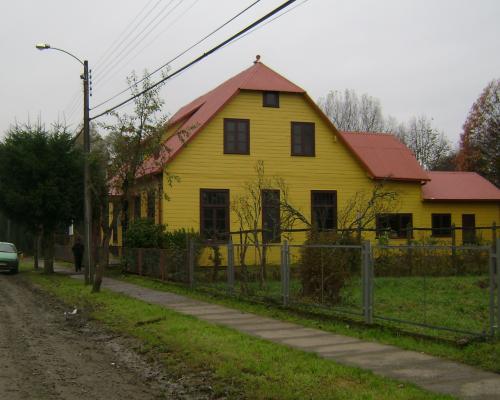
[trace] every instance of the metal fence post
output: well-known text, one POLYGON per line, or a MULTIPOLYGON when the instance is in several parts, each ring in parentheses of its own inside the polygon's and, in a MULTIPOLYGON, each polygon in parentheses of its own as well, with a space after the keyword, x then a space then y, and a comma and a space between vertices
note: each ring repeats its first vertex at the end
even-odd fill
POLYGON ((227 271, 227 275, 228 291, 229 295, 233 295, 234 293, 235 272, 234 269, 234 248, 231 237, 229 237, 229 240, 227 246, 227 254, 228 262, 227 271))
POLYGON ((369 324, 373 324, 373 297, 372 293, 373 285, 373 275, 371 265, 371 245, 370 241, 363 241, 361 248, 362 272, 362 282, 363 304, 363 311, 364 319, 365 323, 369 324))
POLYGON ((142 275, 142 269, 143 249, 139 248, 141 249, 138 249, 138 258, 137 262, 138 266, 137 265, 138 270, 138 274, 141 275, 142 275))
POLYGON ((188 245, 188 280, 190 287, 194 287, 194 242, 193 240, 189 240, 188 245))
POLYGON ((288 241, 285 240, 282 246, 281 257, 281 274, 282 288, 283 306, 287 307, 289 302, 289 248, 288 241))
POLYGON ((495 327, 496 329, 495 320, 495 271, 497 255, 494 244, 490 245, 489 258, 489 315, 490 335, 493 336, 495 335, 495 327))
POLYGON ((497 317, 496 321, 497 327, 497 334, 500 333, 500 238, 497 238, 496 242, 495 257, 495 271, 494 271, 496 275, 497 297, 497 317))
POLYGON ((452 266, 455 272, 457 272, 457 262, 456 255, 457 257, 456 244, 456 227, 454 223, 451 226, 451 242, 452 262, 452 266))

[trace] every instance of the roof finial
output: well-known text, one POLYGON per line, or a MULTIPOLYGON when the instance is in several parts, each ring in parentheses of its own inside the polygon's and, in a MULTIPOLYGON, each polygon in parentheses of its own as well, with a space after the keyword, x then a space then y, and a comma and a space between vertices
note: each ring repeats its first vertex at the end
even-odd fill
POLYGON ((254 64, 256 64, 260 62, 261 55, 260 57, 260 55, 256 55, 256 60, 255 58, 254 64))

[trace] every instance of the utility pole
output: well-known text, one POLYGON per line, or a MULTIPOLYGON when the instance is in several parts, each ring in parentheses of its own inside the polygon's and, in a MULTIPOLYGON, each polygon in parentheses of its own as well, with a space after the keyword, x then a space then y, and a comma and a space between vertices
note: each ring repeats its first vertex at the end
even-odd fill
POLYGON ((90 131, 89 108, 89 78, 88 61, 84 60, 83 64, 84 68, 84 72, 82 77, 83 81, 84 99, 84 122, 83 131, 84 153, 84 237, 84 254, 85 266, 84 270, 85 276, 85 283, 89 284, 93 282, 94 273, 92 259, 92 239, 91 241, 92 223, 91 196, 90 193, 90 170, 89 166, 90 148, 90 131))
POLYGON ((91 237, 92 233, 92 221, 91 198, 90 187, 91 185, 89 163, 90 153, 90 128, 89 105, 89 72, 87 60, 82 61, 73 54, 63 49, 52 47, 47 43, 40 43, 35 46, 38 50, 45 50, 49 49, 58 51, 67 54, 80 63, 84 68, 84 72, 80 76, 83 81, 84 107, 83 135, 84 149, 84 246, 85 248, 84 253, 85 269, 84 267, 85 279, 85 283, 89 284, 93 282, 94 274, 94 269, 92 253, 92 241, 91 237))

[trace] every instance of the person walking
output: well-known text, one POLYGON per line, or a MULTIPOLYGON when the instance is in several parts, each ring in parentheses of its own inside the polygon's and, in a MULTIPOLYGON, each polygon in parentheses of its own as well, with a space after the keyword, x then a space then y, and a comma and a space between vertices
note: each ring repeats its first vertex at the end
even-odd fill
POLYGON ((74 256, 75 272, 80 272, 82 267, 82 263, 84 250, 84 245, 83 245, 80 237, 78 237, 72 247, 72 251, 74 256))

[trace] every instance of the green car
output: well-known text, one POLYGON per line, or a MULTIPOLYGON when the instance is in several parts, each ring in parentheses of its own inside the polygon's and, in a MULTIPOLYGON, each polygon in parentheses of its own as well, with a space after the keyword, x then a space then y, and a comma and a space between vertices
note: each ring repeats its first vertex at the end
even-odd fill
POLYGON ((5 242, 0 242, 0 271, 8 271, 12 273, 18 273, 19 269, 19 258, 17 250, 14 244, 5 242))

